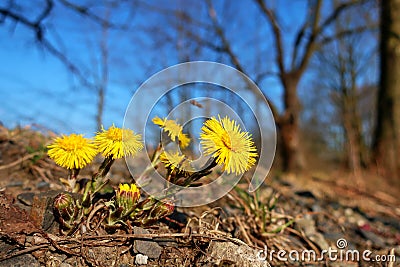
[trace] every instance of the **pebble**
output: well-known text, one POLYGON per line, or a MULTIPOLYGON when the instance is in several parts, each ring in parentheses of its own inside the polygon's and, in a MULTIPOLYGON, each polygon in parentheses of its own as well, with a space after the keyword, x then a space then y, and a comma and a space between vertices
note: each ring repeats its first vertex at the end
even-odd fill
POLYGON ((311 209, 313 210, 311 211, 318 213, 323 212, 323 211, 322 207, 318 204, 316 203, 317 204, 313 204, 311 209))
POLYGON ((48 189, 50 188, 50 184, 44 181, 40 181, 36 186, 37 189, 48 189))
POLYGON ((23 204, 27 206, 32 206, 33 199, 35 194, 31 192, 24 192, 26 193, 22 193, 18 195, 17 194, 17 199, 23 204))
POLYGON ((375 216, 373 219, 373 221, 377 221, 383 223, 385 226, 389 226, 395 228, 399 233, 400 231, 400 222, 397 218, 387 217, 379 216, 375 216))
POLYGON ((367 221, 367 219, 357 212, 350 208, 346 208, 344 211, 344 215, 345 215, 347 220, 349 223, 358 225, 359 227, 364 225, 367 221))
POLYGON ((51 190, 53 191, 42 192, 44 193, 37 194, 33 197, 32 208, 30 214, 31 219, 38 225, 40 225, 45 231, 50 230, 55 230, 53 226, 57 226, 53 224, 55 220, 53 213, 53 205, 54 199, 58 194, 62 192, 61 190, 51 190))
POLYGON ((360 234, 365 238, 371 241, 373 247, 385 247, 386 245, 386 244, 385 240, 381 237, 370 231, 365 231, 367 230, 360 229, 360 234))
POLYGON ((231 266, 254 267, 265 267, 270 266, 269 261, 269 256, 265 254, 265 251, 257 249, 253 249, 246 245, 238 245, 231 242, 212 241, 204 255, 200 257, 200 262, 208 263, 209 262, 215 264, 207 264, 203 266, 231 266))
MULTIPOLYGON (((147 240, 136 240, 135 239, 133 248, 135 253, 140 253, 145 255, 149 257, 149 258, 156 259, 160 256, 162 251, 162 247, 156 242, 147 240)), ((143 228, 134 226, 133 229, 134 234, 149 234, 149 231, 143 228)))
POLYGON ((137 254, 135 257, 135 264, 140 265, 146 265, 148 260, 148 256, 141 254, 137 254))
POLYGON ((350 216, 354 214, 354 213, 353 209, 349 208, 346 208, 344 211, 344 212, 346 216, 350 216))
POLYGON ((329 248, 329 244, 321 233, 317 231, 315 223, 315 220, 306 215, 302 218, 296 221, 298 228, 303 231, 306 236, 315 243, 322 249, 327 249, 329 248))
POLYGON ((9 183, 5 186, 8 187, 21 187, 23 186, 23 182, 21 181, 13 181, 9 183))
POLYGON ((337 202, 333 202, 329 203, 329 205, 330 206, 335 210, 339 209, 340 207, 341 209, 341 205, 337 202))

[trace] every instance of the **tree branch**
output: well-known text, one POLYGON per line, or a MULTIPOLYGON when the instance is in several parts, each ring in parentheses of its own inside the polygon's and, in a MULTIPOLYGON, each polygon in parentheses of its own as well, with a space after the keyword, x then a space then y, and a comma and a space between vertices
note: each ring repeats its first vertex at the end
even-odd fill
POLYGON ((89 18, 105 27, 112 28, 117 28, 118 26, 108 20, 101 17, 91 12, 88 7, 69 2, 68 0, 59 0, 64 6, 77 12, 78 13, 82 14, 84 16, 89 18))
POLYGON ((20 23, 34 31, 36 36, 36 39, 40 41, 43 39, 43 35, 44 29, 42 23, 45 18, 49 15, 51 10, 53 6, 53 3, 49 0, 46 1, 46 6, 36 20, 30 20, 22 15, 15 13, 10 9, 4 8, 0 8, 0 13, 3 17, 2 21, 4 21, 7 17, 11 19, 17 23, 20 23))
POLYGON ((309 20, 307 20, 298 32, 296 37, 295 40, 293 48, 292 56, 291 69, 294 69, 295 67, 297 57, 299 49, 300 49, 300 45, 305 34, 305 32, 309 24, 309 20))
MULTIPOLYGON (((361 4, 368 0, 353 0, 346 2, 342 3, 335 8, 330 15, 329 14, 319 27, 318 25, 321 5, 321 1, 318 0, 317 7, 315 11, 315 15, 313 29, 311 34, 306 45, 305 51, 303 55, 302 59, 297 69, 300 73, 304 72, 313 53, 317 47, 317 41, 318 39, 326 29, 328 27, 345 11, 351 7, 361 4)), ((334 38, 329 38, 324 41, 325 44, 329 42, 334 40, 334 38)), ((350 34, 350 31, 347 33, 350 34)))
MULTIPOLYGON (((223 29, 219 24, 216 15, 217 14, 213 6, 212 5, 211 1, 207 1, 209 11, 209 15, 212 21, 212 22, 217 34, 221 40, 223 46, 223 50, 226 54, 227 53, 236 69, 245 74, 246 74, 244 68, 235 54, 232 49, 229 42, 226 37, 223 29)), ((263 94, 268 104, 275 119, 276 123, 278 123, 280 116, 278 111, 275 105, 263 94)), ((249 90, 254 90, 254 86, 250 85, 249 86, 249 90)))
POLYGON ((222 43, 222 49, 227 53, 236 69, 243 73, 246 73, 238 58, 232 49, 229 42, 226 37, 222 28, 219 24, 217 20, 216 13, 216 11, 211 2, 212 1, 207 1, 208 8, 208 12, 209 16, 212 21, 215 31, 220 39, 222 43))
POLYGON ((76 65, 71 62, 65 54, 52 45, 46 38, 43 38, 40 42, 47 51, 51 53, 51 54, 62 62, 71 73, 75 75, 75 76, 82 85, 90 89, 94 89, 94 86, 87 78, 79 69, 76 65))
POLYGON ((337 39, 338 39, 357 33, 364 33, 362 32, 377 30, 378 28, 378 26, 372 26, 374 27, 368 26, 362 26, 355 28, 351 29, 343 30, 334 34, 334 35, 323 37, 322 38, 318 40, 317 45, 319 47, 321 47, 337 39))
MULTIPOLYGON (((35 39, 51 54, 62 62, 66 67, 78 80, 82 85, 88 88, 94 88, 94 86, 76 65, 61 51, 45 37, 45 27, 43 23, 44 21, 49 15, 53 9, 54 5, 54 0, 45 0, 45 6, 36 19, 32 20, 24 16, 24 15, 13 12, 12 8, 0 8, 0 14, 3 16, 2 21, 8 18, 29 28, 35 32, 35 39)), ((107 28, 113 27, 116 28, 117 26, 109 22, 109 20, 100 17, 90 12, 88 7, 83 6, 72 3, 67 0, 59 0, 65 7, 73 10, 83 15, 107 28)))
POLYGON ((325 19, 325 21, 321 23, 321 25, 316 33, 316 35, 318 35, 323 32, 326 28, 338 18, 341 14, 342 13, 349 8, 356 5, 361 4, 368 1, 369 0, 350 0, 350 1, 342 3, 336 7, 332 13, 325 19))
POLYGON ((276 60, 281 74, 285 74, 284 59, 284 55, 282 39, 281 32, 279 25, 276 19, 275 15, 265 4, 263 0, 256 0, 256 2, 259 6, 268 19, 272 27, 273 32, 275 40, 275 44, 277 56, 276 60))
POLYGON ((36 24, 40 24, 48 15, 49 17, 49 15, 53 8, 54 4, 52 0, 46 0, 46 5, 42 12, 36 19, 36 24))
POLYGON ((313 19, 311 27, 312 29, 312 33, 308 40, 306 44, 304 53, 299 65, 296 70, 300 73, 304 72, 313 53, 315 49, 315 41, 318 36, 318 25, 320 17, 320 13, 322 2, 321 0, 317 0, 317 2, 315 5, 313 19))
POLYGON ((185 29, 187 28, 183 27, 180 29, 184 35, 194 41, 198 44, 202 46, 206 47, 213 50, 214 51, 219 53, 224 52, 226 52, 223 46, 218 45, 207 39, 201 38, 199 34, 196 34, 191 31, 185 29))

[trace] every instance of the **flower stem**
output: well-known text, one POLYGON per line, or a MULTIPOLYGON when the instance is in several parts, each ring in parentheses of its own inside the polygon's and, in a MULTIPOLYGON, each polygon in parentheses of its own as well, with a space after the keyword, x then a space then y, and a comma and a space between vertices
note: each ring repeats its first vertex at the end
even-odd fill
POLYGON ((156 169, 156 167, 160 161, 159 158, 162 153, 162 146, 161 141, 158 146, 152 155, 151 164, 146 167, 146 168, 137 179, 136 182, 136 183, 141 184, 142 180, 143 180, 156 169))

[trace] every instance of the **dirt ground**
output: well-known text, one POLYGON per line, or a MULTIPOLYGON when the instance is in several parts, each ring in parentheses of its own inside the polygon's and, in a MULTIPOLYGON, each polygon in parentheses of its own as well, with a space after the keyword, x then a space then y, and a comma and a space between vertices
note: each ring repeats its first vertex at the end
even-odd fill
MULTIPOLYGON (((195 208, 179 208, 168 218, 148 228, 132 227, 127 231, 120 231, 110 234, 101 229, 91 232, 80 231, 73 236, 67 237, 60 234, 51 209, 52 200, 57 193, 64 189, 58 179, 67 175, 66 171, 56 165, 46 155, 45 147, 54 136, 51 132, 42 132, 28 128, 8 129, 0 126, 0 266, 195 266, 400 266, 400 188, 395 188, 373 173, 362 173, 358 177, 339 171, 328 173, 311 173, 299 175, 287 175, 271 173, 257 196, 245 193, 246 184, 240 185, 225 197, 209 205, 195 208), (325 251, 334 250, 342 253, 358 251, 361 259, 321 257, 324 259, 289 259, 277 254, 278 250, 302 252, 312 250, 320 257, 325 251), (362 259, 362 253, 369 255, 362 259)), ((123 161, 112 168, 112 186, 128 181, 129 175, 123 161)), ((81 177, 88 177, 96 170, 95 165, 80 173, 81 177)))

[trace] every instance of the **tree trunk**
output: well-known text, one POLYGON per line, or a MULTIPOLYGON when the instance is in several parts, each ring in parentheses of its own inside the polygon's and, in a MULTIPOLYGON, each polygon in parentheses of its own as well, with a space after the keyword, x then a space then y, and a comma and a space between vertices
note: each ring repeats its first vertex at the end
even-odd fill
MULTIPOLYGON (((346 140, 346 149, 347 161, 349 169, 357 176, 359 176, 361 171, 361 157, 362 137, 360 125, 360 118, 357 113, 356 106, 356 102, 353 95, 345 95, 343 101, 343 107, 342 112, 343 120, 343 124, 346 140)), ((353 94, 354 92, 350 93, 353 94)))
POLYGON ((288 73, 281 78, 285 88, 284 93, 284 98, 285 110, 283 115, 278 119, 278 127, 280 138, 282 142, 282 151, 283 170, 287 172, 294 172, 301 171, 305 166, 301 148, 300 147, 300 134, 299 125, 300 107, 297 92, 297 85, 300 77, 294 73, 288 73))
POLYGON ((378 114, 375 136, 374 151, 374 158, 378 168, 385 177, 391 182, 398 185, 400 184, 400 103, 400 41, 399 37, 400 33, 400 0, 387 0, 381 2, 381 42, 380 46, 381 60, 380 86, 378 96, 377 110, 378 114))

